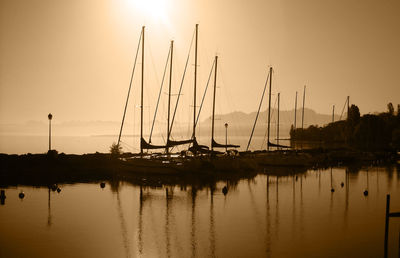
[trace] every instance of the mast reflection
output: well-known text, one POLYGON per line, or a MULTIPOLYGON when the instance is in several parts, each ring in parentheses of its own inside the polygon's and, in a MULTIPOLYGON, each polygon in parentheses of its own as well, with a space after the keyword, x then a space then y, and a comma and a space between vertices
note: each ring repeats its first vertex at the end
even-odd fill
POLYGON ((120 221, 122 238, 123 240, 123 244, 126 254, 127 257, 131 257, 130 252, 128 240, 126 223, 125 220, 121 204, 119 193, 119 188, 117 188, 116 195, 117 199, 118 215, 120 221))
POLYGON ((196 210, 195 209, 196 205, 196 201, 197 191, 196 187, 192 186, 191 194, 192 200, 192 205, 191 209, 192 213, 191 218, 191 241, 192 253, 192 257, 195 257, 196 255, 196 227, 195 214, 196 210))
MULTIPOLYGON (((166 244, 166 253, 167 257, 171 257, 170 239, 169 232, 170 234, 169 222, 169 218, 170 208, 169 210, 170 205, 169 203, 172 198, 172 196, 170 197, 169 191, 168 188, 165 189, 166 193, 166 209, 165 222, 165 226, 166 244)), ((172 191, 171 190, 171 195, 172 195, 172 191)))
POLYGON ((210 227, 210 238, 209 236, 210 244, 210 257, 217 257, 215 256, 216 248, 215 230, 214 211, 214 200, 213 202, 214 195, 214 191, 215 187, 214 186, 210 186, 210 227))
POLYGON ((139 205, 139 209, 138 234, 138 250, 140 255, 144 254, 143 253, 143 222, 142 218, 143 208, 143 191, 142 186, 140 186, 140 190, 139 205))
POLYGON ((267 175, 266 186, 266 245, 266 256, 269 257, 271 253, 271 228, 270 213, 269 194, 269 175, 267 175))

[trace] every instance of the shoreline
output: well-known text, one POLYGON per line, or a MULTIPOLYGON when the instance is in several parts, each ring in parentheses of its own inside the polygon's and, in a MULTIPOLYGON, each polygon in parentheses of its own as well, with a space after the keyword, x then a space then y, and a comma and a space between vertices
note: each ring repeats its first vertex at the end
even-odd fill
POLYGON ((136 184, 144 185, 177 184, 189 184, 208 185, 223 180, 232 180, 249 179, 261 173, 285 174, 289 173, 304 172, 310 169, 315 169, 342 166, 396 165, 399 159, 399 154, 395 152, 367 152, 344 149, 329 150, 325 149, 310 149, 301 151, 272 151, 244 152, 231 156, 220 154, 213 156, 181 157, 151 156, 132 158, 132 154, 126 153, 122 155, 120 159, 114 158, 109 154, 101 153, 85 154, 81 155, 73 154, 30 154, 16 155, 0 154, 0 186, 25 184, 43 186, 61 183, 74 183, 97 182, 115 180, 126 180, 136 184))

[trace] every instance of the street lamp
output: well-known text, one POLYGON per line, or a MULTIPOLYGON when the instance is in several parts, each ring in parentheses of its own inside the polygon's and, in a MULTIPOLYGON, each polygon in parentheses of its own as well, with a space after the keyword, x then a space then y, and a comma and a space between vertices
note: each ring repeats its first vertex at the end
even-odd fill
POLYGON ((228 123, 225 123, 226 135, 225 139, 226 137, 225 145, 226 153, 227 151, 227 137, 228 123))
POLYGON ((51 113, 48 114, 49 124, 49 152, 51 149, 51 123, 52 117, 53 117, 51 113))

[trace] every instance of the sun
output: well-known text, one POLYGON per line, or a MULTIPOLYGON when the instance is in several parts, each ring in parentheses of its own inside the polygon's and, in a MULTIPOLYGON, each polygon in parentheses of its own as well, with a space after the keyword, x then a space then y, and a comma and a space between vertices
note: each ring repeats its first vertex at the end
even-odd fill
POLYGON ((133 7, 145 17, 150 18, 154 21, 161 22, 165 23, 167 20, 167 12, 168 7, 167 0, 130 0, 133 5, 133 7))

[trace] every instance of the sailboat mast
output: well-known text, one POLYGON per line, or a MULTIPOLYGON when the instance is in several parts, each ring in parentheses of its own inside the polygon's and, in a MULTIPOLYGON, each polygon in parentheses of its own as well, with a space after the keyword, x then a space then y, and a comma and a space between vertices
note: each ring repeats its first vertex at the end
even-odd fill
POLYGON ((143 26, 142 29, 142 57, 141 82, 141 107, 140 105, 141 111, 141 119, 140 138, 140 153, 143 154, 143 148, 142 144, 143 134, 143 95, 144 77, 144 49, 145 31, 145 26, 143 26))
POLYGON ((167 140, 166 149, 166 153, 169 153, 169 149, 168 145, 170 136, 170 105, 171 93, 172 79, 172 75, 173 49, 174 42, 172 39, 171 43, 171 47, 170 54, 171 54, 170 59, 170 74, 169 81, 168 100, 168 108, 167 127, 167 140))
POLYGON ((271 103, 271 96, 272 80, 272 67, 270 67, 270 73, 269 90, 269 99, 268 116, 267 139, 267 150, 269 150, 270 136, 270 119, 271 103))
POLYGON ((333 105, 332 118, 332 124, 334 121, 334 116, 335 112, 334 114, 335 110, 335 105, 333 105))
POLYGON ((280 104, 280 93, 278 93, 278 106, 277 121, 277 145, 279 145, 279 120, 280 104))
POLYGON ((214 83, 213 100, 212 118, 212 129, 211 146, 211 151, 213 151, 214 135, 214 129, 215 111, 215 101, 216 89, 217 71, 217 66, 218 56, 215 56, 215 62, 214 79, 214 83))
POLYGON ((294 116, 295 114, 294 121, 294 129, 296 129, 296 125, 297 113, 297 96, 298 92, 296 90, 295 103, 295 109, 294 116))
POLYGON ((303 96, 303 100, 302 115, 302 129, 304 129, 304 113, 305 99, 306 85, 304 85, 303 96))
POLYGON ((349 96, 347 96, 347 120, 349 117, 349 112, 350 108, 349 101, 349 96))
POLYGON ((193 139, 195 139, 196 120, 196 95, 197 77, 197 58, 198 40, 198 24, 196 24, 195 35, 195 60, 194 79, 194 97, 193 104, 193 139))

